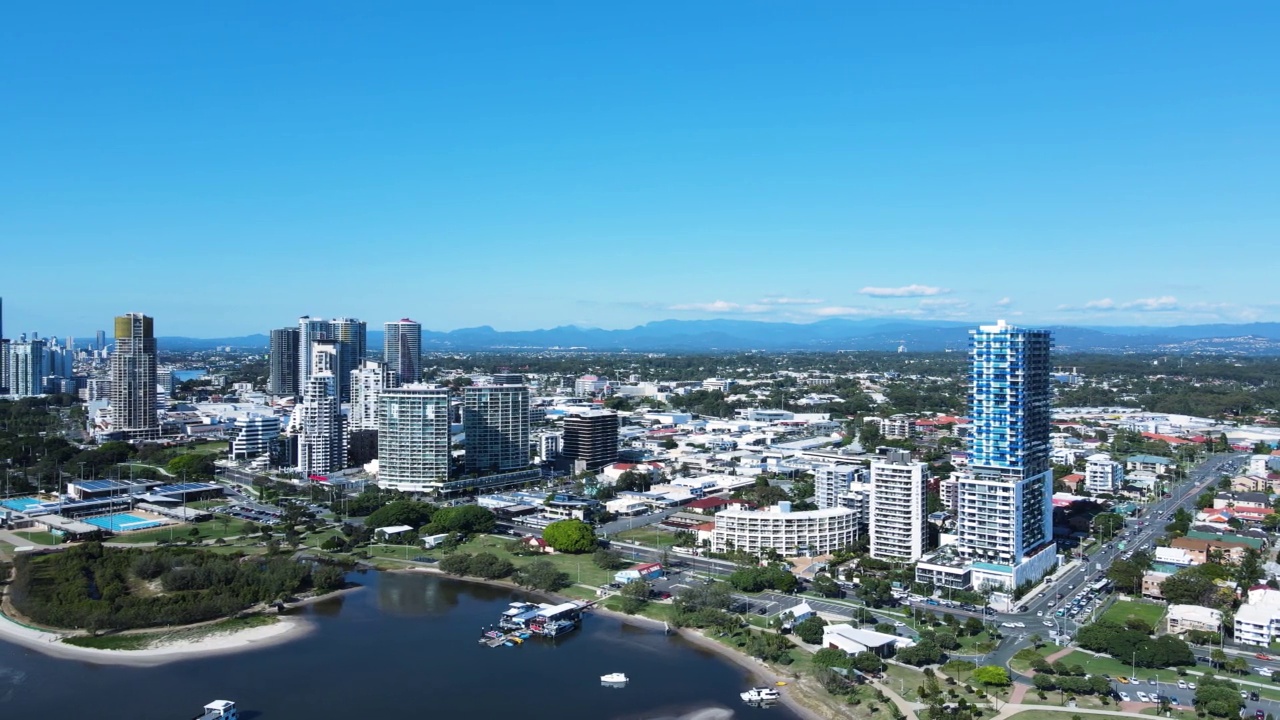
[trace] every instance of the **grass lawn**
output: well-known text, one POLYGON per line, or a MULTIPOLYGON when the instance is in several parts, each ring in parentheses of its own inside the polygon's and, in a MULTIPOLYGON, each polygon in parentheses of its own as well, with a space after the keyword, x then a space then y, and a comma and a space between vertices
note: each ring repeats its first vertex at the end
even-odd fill
POLYGON ((611 538, 631 543, 660 548, 669 548, 677 544, 679 537, 678 533, 662 530, 650 526, 623 531, 615 534, 611 538))
POLYGON ((568 573, 572 582, 596 586, 605 585, 612 581, 616 571, 602 569, 596 566, 591 555, 544 554, 533 556, 514 556, 505 549, 511 539, 497 536, 481 535, 460 546, 459 551, 468 553, 487 552, 508 560, 518 567, 525 565, 537 559, 545 559, 550 561, 562 571, 568 573))
POLYGON ((15 531, 14 534, 38 545, 55 545, 60 544, 60 539, 51 533, 43 531, 15 531))
POLYGON ((958 636, 961 647, 960 652, 971 654, 984 654, 994 651, 998 645, 1000 641, 991 638, 988 632, 985 631, 974 636, 958 636))
POLYGON ((186 449, 186 452, 201 454, 226 454, 228 451, 228 442, 210 442, 208 443, 202 443, 194 445, 186 449))
POLYGON ((918 700, 917 688, 924 683, 924 676, 921 671, 889 663, 886 668, 884 684, 900 694, 903 698, 912 701, 918 700))
POLYGON ((1010 716, 1008 720, 1070 720, 1071 716, 1074 710, 1070 708, 1065 708, 1061 711, 1037 710, 1028 710, 1020 712, 1010 716))
MULTIPOLYGON (((1135 671, 1130 664, 1111 658, 1103 658, 1079 651, 1075 651, 1059 659, 1069 666, 1079 664, 1090 674, 1104 674, 1114 677, 1129 677, 1135 671)), ((1155 677, 1162 683, 1176 683, 1179 678, 1176 671, 1167 669, 1153 669, 1140 667, 1136 669, 1138 678, 1144 682, 1149 678, 1155 677)), ((1188 676, 1188 680, 1195 681, 1195 676, 1188 676)))
POLYGON ((1123 625, 1128 618, 1135 617, 1145 621, 1154 628, 1158 628, 1166 609, 1164 605, 1134 601, 1117 601, 1103 613, 1102 618, 1123 625))
POLYGON ((234 522, 228 523, 225 527, 215 519, 201 523, 181 523, 151 530, 119 534, 111 538, 111 542, 126 543, 147 543, 173 540, 177 541, 191 539, 190 531, 193 527, 199 529, 199 539, 203 541, 239 535, 241 534, 241 523, 234 522))

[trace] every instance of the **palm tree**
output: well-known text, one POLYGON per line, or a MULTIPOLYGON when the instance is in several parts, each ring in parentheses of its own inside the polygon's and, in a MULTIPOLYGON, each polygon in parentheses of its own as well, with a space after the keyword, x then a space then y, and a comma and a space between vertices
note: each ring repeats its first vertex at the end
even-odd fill
POLYGON ((1226 661, 1227 657, 1223 649, 1219 648, 1216 648, 1211 651, 1210 656, 1211 664, 1216 668, 1221 668, 1226 661))

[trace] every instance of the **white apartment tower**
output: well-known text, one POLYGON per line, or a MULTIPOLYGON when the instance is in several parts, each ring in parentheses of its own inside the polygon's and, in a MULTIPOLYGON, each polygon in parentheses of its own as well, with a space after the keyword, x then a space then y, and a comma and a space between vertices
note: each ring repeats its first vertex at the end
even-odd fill
POLYGON ((303 387, 302 401, 294 408, 295 417, 291 424, 296 431, 298 439, 298 471, 304 475, 323 475, 346 467, 347 435, 338 395, 337 371, 339 352, 335 342, 314 338, 309 344, 311 362, 307 379, 303 387))
POLYGON ((1112 460, 1111 456, 1105 453, 1097 453, 1086 458, 1085 487, 1090 493, 1113 493, 1118 491, 1123 487, 1125 477, 1123 464, 1112 460))
POLYGON ((467 474, 493 474, 527 468, 530 463, 529 453, 530 399, 528 388, 524 384, 513 385, 471 386, 463 388, 463 419, 466 449, 465 464, 467 474))
POLYGON ((871 502, 870 535, 872 557, 889 561, 916 562, 924 554, 926 538, 926 486, 929 475, 927 463, 912 461, 910 453, 905 451, 891 451, 886 458, 871 462, 870 474, 872 487, 871 502))
POLYGON ((383 391, 398 384, 394 375, 386 363, 366 360, 356 369, 351 372, 351 392, 350 425, 352 431, 378 429, 378 411, 379 397, 383 391))
POLYGON ((425 492, 439 486, 448 480, 450 465, 450 425, 448 388, 420 383, 385 389, 379 397, 378 458, 378 485, 384 488, 408 492, 425 492))
POLYGON ((842 506, 840 499, 841 495, 849 492, 852 484, 860 479, 863 468, 852 465, 843 465, 830 464, 819 466, 814 469, 814 482, 815 502, 820 510, 842 506))

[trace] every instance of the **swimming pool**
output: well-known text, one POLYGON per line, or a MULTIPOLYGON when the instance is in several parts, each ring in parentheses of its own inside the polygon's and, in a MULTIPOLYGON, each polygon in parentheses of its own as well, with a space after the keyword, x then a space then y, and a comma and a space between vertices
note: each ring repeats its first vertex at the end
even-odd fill
POLYGON ((152 520, 135 516, 128 513, 116 513, 97 517, 83 519, 87 523, 114 532, 121 532, 146 529, 162 526, 168 523, 152 520))
POLYGON ((24 512, 34 507, 41 505, 43 502, 33 497, 17 497, 0 501, 0 506, 19 512, 24 512))

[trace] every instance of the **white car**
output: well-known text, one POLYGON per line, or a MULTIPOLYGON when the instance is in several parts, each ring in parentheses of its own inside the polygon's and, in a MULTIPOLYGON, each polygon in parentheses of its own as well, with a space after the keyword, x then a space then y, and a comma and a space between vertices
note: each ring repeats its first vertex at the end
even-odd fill
POLYGON ((1196 690, 1196 684, 1193 682, 1188 682, 1187 684, 1187 688, 1191 690, 1196 690))
POLYGON ((1014 623, 1014 627, 1015 626, 1019 628, 1025 628, 1026 626, 1024 622, 1019 621, 1014 623))
POLYGON ((1150 701, 1148 696, 1145 692, 1141 691, 1137 691, 1136 695, 1139 701, 1145 703, 1150 701))
POLYGON ((1007 622, 1001 622, 1001 627, 1013 628, 1017 626, 1014 623, 1005 621, 1007 622))
POLYGON ((1184 680, 1178 680, 1177 685, 1179 689, 1187 689, 1188 687, 1187 682, 1184 680))
POLYGON ((1050 621, 1046 620, 1041 622, 1043 625, 1049 627, 1053 627, 1054 623, 1050 621))
POLYGON ((1036 615, 1038 616, 1036 617, 1043 617, 1043 611, 1037 611, 1036 615))
POLYGON ((1270 677, 1275 673, 1272 669, 1268 667, 1262 667, 1258 669, 1258 675, 1265 677, 1270 677))
POLYGON ((1125 692, 1121 691, 1118 693, 1122 702, 1130 702, 1130 696, 1125 692))
POLYGON ((893 624, 895 628, 900 628, 905 626, 904 622, 899 621, 895 621, 893 624))

